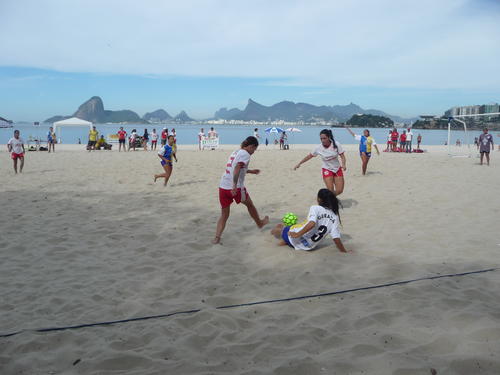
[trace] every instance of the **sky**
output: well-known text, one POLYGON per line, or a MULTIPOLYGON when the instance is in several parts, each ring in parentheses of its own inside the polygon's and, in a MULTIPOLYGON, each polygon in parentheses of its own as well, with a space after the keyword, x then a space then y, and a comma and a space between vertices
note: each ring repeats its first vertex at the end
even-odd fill
POLYGON ((209 118, 221 107, 244 109, 249 97, 265 106, 284 100, 322 105, 355 103, 366 109, 379 109, 391 114, 412 117, 422 114, 440 114, 455 105, 485 104, 500 101, 500 0, 364 0, 264 1, 194 0, 185 2, 158 0, 131 1, 119 0, 1 0, 2 28, 0 35, 0 116, 15 120, 41 121, 51 116, 72 114, 80 104, 95 95, 102 97, 106 110, 132 109, 140 115, 161 108, 174 115, 184 109, 193 118, 209 118))

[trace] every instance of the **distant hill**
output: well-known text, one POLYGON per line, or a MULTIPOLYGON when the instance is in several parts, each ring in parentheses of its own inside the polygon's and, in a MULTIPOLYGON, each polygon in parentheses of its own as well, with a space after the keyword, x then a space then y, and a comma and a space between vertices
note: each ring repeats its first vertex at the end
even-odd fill
POLYGON ((229 110, 228 111, 226 107, 224 107, 215 112, 214 117, 214 118, 219 119, 226 119, 226 120, 230 119, 235 116, 241 113, 242 112, 241 110, 237 108, 233 108, 229 110))
POLYGON ((147 121, 151 123, 162 123, 167 121, 172 120, 172 116, 169 115, 166 111, 162 109, 158 109, 158 110, 151 112, 146 113, 143 117, 143 120, 147 121))
POLYGON ((348 125, 359 127, 371 128, 375 128, 394 127, 394 121, 388 117, 368 114, 364 114, 360 115, 353 115, 347 122, 348 125))
POLYGON ((146 121, 140 118, 138 114, 130 110, 121 110, 117 111, 105 110, 102 99, 98 96, 94 96, 82 104, 81 104, 75 113, 70 116, 54 116, 49 118, 44 121, 50 123, 73 117, 75 117, 95 123, 147 123, 146 121))
POLYGON ((316 120, 324 120, 329 121, 336 120, 342 122, 346 121, 356 114, 367 114, 388 117, 397 122, 408 122, 413 119, 404 119, 398 116, 393 116, 379 110, 371 109, 366 110, 353 103, 347 105, 321 106, 317 106, 306 103, 296 103, 289 101, 283 101, 270 106, 265 106, 249 99, 247 105, 243 111, 236 108, 229 110, 222 108, 213 114, 215 119, 251 121, 270 121, 277 120, 310 122, 316 120))
POLYGON ((173 118, 173 122, 174 121, 178 123, 192 122, 195 121, 195 120, 189 117, 185 111, 181 111, 180 113, 173 118))

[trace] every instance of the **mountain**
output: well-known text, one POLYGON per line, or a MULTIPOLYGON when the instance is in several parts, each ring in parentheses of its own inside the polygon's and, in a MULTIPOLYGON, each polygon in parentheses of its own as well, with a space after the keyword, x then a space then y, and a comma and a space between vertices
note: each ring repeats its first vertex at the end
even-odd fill
POLYGON ((361 115, 353 115, 347 122, 348 125, 357 126, 355 127, 376 128, 393 127, 394 125, 393 120, 387 117, 383 116, 367 114, 363 114, 361 115))
POLYGON ((172 116, 169 115, 166 111, 162 109, 158 109, 158 110, 151 112, 146 113, 143 117, 143 120, 153 123, 161 123, 170 120, 172 120, 172 116))
POLYGON ((306 103, 296 103, 289 101, 283 101, 270 106, 265 106, 249 99, 247 105, 243 111, 235 108, 228 111, 227 108, 222 108, 213 115, 215 119, 250 121, 271 121, 275 120, 311 122, 315 120, 338 121, 344 122, 351 118, 354 114, 367 114, 388 117, 395 121, 400 122, 408 121, 408 119, 404 119, 398 116, 391 116, 382 111, 372 109, 366 110, 353 103, 347 105, 321 106, 317 106, 306 103))
POLYGON ((140 118, 138 114, 130 110, 121 110, 117 111, 105 110, 102 99, 98 96, 94 96, 82 104, 81 104, 75 113, 71 116, 54 116, 44 121, 50 123, 72 117, 75 117, 95 123, 142 123, 147 122, 140 118))
POLYGON ((226 107, 224 107, 215 112, 214 117, 214 118, 219 119, 230 119, 235 116, 241 113, 242 112, 241 110, 237 108, 233 108, 229 110, 228 111, 226 107))
POLYGON ((172 119, 178 123, 192 122, 196 120, 194 120, 188 116, 186 112, 184 111, 182 111, 172 119))

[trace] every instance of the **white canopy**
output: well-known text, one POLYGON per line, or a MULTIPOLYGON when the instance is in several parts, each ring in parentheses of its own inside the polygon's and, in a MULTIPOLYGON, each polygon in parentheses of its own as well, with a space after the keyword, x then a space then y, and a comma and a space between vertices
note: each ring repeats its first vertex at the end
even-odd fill
POLYGON ((73 117, 68 119, 59 121, 53 123, 54 131, 56 130, 56 127, 61 126, 88 126, 92 129, 92 122, 80 119, 76 117, 73 117))

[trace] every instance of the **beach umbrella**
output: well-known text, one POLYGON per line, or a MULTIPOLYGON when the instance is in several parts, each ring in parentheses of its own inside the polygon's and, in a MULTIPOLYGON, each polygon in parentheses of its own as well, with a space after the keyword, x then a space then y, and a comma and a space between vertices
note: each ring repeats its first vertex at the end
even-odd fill
POLYGON ((287 128, 286 131, 289 132, 302 132, 302 130, 297 128, 287 128))
POLYGON ((270 133, 275 133, 277 134, 283 132, 285 131, 281 128, 277 127, 271 127, 266 129, 265 128, 265 132, 270 133))

